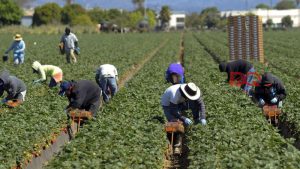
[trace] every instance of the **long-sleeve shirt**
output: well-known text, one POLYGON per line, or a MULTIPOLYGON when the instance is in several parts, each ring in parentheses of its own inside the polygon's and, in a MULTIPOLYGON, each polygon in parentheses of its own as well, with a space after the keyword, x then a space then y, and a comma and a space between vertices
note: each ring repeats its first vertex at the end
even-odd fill
POLYGON ((7 53, 12 50, 15 52, 13 53, 24 53, 25 49, 26 45, 25 47, 25 43, 22 39, 21 41, 14 41, 11 45, 9 49, 7 49, 6 53, 7 53))
POLYGON ((3 72, 0 77, 4 84, 4 86, 3 90, 0 91, 0 97, 2 96, 4 91, 6 91, 8 94, 6 98, 8 100, 14 99, 18 93, 20 93, 26 90, 26 87, 23 81, 14 76, 10 76, 8 72, 3 72))
POLYGON ((274 98, 275 97, 277 97, 280 101, 286 98, 286 91, 284 86, 281 80, 280 80, 275 76, 270 73, 265 73, 262 78, 261 83, 261 85, 256 87, 255 90, 255 97, 259 99, 260 98, 264 99, 267 102, 265 103, 270 103, 270 100, 274 98), (265 87, 263 84, 267 82, 273 84, 269 87, 265 87))
MULTIPOLYGON (((162 106, 166 106, 177 107, 179 110, 181 106, 183 106, 189 108, 196 113, 196 111, 201 114, 197 114, 203 119, 205 119, 206 118, 205 105, 201 97, 199 99, 195 100, 194 101, 185 99, 182 94, 180 90, 180 88, 181 84, 178 84, 168 87, 162 96, 161 99, 161 104, 162 106)), ((173 116, 180 119, 184 119, 182 115, 177 112, 172 112, 174 113, 173 116)))
POLYGON ((241 59, 238 60, 230 62, 229 61, 226 65, 226 70, 225 70, 227 73, 227 80, 229 83, 230 79, 231 73, 232 72, 238 73, 237 72, 244 74, 247 74, 248 72, 253 66, 251 63, 241 59))
POLYGON ((39 72, 41 76, 40 80, 45 81, 47 77, 47 76, 52 77, 57 74, 60 73, 62 73, 62 71, 59 67, 51 65, 41 65, 38 69, 39 72))
POLYGON ((64 46, 64 49, 67 51, 71 49, 75 49, 75 42, 78 42, 78 40, 75 34, 71 33, 68 35, 64 34, 61 38, 61 41, 59 42, 63 42, 64 46))
POLYGON ((88 80, 81 80, 73 82, 72 83, 73 87, 70 94, 71 95, 67 95, 69 102, 68 108, 72 107, 73 108, 85 108, 94 103, 98 101, 99 101, 101 92, 99 87, 93 82, 88 80))

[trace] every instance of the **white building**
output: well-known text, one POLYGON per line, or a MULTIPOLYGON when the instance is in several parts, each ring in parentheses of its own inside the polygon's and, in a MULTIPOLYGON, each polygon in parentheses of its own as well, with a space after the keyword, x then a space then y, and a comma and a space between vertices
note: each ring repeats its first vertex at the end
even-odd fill
POLYGON ((34 9, 23 9, 24 13, 24 14, 21 20, 21 24, 22 26, 26 26, 28 27, 32 25, 33 21, 33 19, 34 9))
POLYGON ((184 29, 185 27, 185 20, 186 14, 183 12, 171 12, 169 24, 170 29, 171 28, 173 28, 177 30, 180 29, 184 29))
POLYGON ((225 11, 221 12, 221 16, 229 16, 244 15, 250 13, 257 15, 262 17, 262 22, 265 23, 268 19, 272 19, 272 20, 276 27, 276 25, 280 25, 281 23, 281 19, 284 17, 289 15, 293 21, 293 27, 300 27, 300 9, 279 10, 273 10, 261 9, 252 9, 254 10, 244 11, 225 11))

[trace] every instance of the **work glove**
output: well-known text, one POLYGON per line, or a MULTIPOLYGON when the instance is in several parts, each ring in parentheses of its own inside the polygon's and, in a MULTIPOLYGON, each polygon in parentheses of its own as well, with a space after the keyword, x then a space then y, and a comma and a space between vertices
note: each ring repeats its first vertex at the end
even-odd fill
POLYGON ((40 78, 39 80, 34 80, 33 83, 34 84, 40 83, 41 82, 40 78))
POLYGON ((206 119, 201 119, 201 123, 202 125, 206 125, 207 123, 206 119))
POLYGON ((279 98, 275 97, 271 100, 271 103, 275 104, 276 102, 277 104, 278 99, 279 98))
POLYGON ((188 119, 190 118, 185 118, 184 123, 187 125, 191 125, 193 123, 192 120, 188 119))
POLYGON ((261 97, 259 100, 259 103, 262 107, 265 103, 265 102, 261 97))

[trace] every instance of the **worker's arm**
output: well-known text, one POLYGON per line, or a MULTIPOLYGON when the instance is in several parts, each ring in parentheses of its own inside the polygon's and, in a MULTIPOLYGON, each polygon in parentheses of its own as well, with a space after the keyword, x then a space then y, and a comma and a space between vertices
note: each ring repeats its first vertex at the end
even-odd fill
POLYGON ((277 96, 279 100, 281 100, 285 99, 287 94, 286 95, 286 91, 283 85, 282 84, 278 84, 277 87, 277 89, 276 98, 277 96))
POLYGON ((14 99, 15 95, 16 97, 17 91, 18 86, 16 84, 12 84, 8 91, 8 96, 5 98, 8 100, 14 99))
POLYGON ((14 50, 15 45, 16 45, 14 41, 9 48, 5 51, 5 53, 9 53, 13 48, 14 50))
POLYGON ((75 97, 71 98, 70 101, 69 107, 76 108, 80 108, 82 105, 85 99, 86 95, 85 93, 78 91, 74 91, 75 93, 75 97))

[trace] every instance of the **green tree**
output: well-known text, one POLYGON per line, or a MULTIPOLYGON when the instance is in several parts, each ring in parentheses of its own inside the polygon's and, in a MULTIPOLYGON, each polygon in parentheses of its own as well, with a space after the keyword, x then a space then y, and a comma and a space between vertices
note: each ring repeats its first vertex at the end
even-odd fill
POLYGON ((10 0, 0 0, 0 25, 7 25, 20 24, 22 16, 23 16, 23 11, 21 9, 14 1, 10 0))
POLYGON ((192 12, 194 13, 190 13, 192 14, 186 16, 186 18, 185 23, 187 27, 192 27, 196 28, 200 26, 201 25, 201 21, 200 17, 198 13, 192 12))
POLYGON ((257 9, 269 9, 271 8, 267 5, 263 3, 261 3, 257 5, 256 8, 257 9))
POLYGON ((102 23, 100 22, 108 20, 108 16, 106 12, 103 10, 97 7, 98 8, 92 8, 94 9, 90 10, 87 12, 92 21, 92 22, 97 23, 102 23))
POLYGON ((129 17, 129 19, 127 25, 127 26, 132 28, 136 28, 138 24, 141 20, 143 20, 144 17, 142 12, 138 10, 131 12, 128 17, 129 17))
POLYGON ((119 17, 121 17, 122 13, 121 14, 120 10, 116 9, 110 9, 107 13, 109 20, 113 20, 119 17))
POLYGON ((83 7, 81 5, 77 4, 70 4, 72 5, 67 5, 63 7, 61 14, 61 20, 63 24, 68 24, 72 23, 72 20, 77 16, 82 15, 86 15, 87 13, 83 7))
POLYGON ((38 7, 35 8, 35 11, 33 17, 33 25, 37 25, 38 26, 44 24, 53 24, 60 23, 61 19, 61 8, 58 4, 54 3, 47 3, 42 6, 38 7))
POLYGON ((200 15, 201 25, 204 26, 205 26, 210 29, 211 28, 216 28, 219 23, 221 20, 221 18, 219 10, 215 7, 210 7, 208 8, 207 8, 201 11, 200 15))
POLYGON ((31 2, 36 1, 34 0, 14 0, 18 5, 23 7, 30 3, 31 2))
POLYGON ((78 15, 73 18, 70 24, 70 25, 74 26, 72 25, 82 25, 84 26, 89 25, 87 26, 93 25, 93 23, 90 18, 87 14, 80 14, 82 15, 78 15))
POLYGON ((132 0, 132 3, 137 6, 137 9, 141 9, 145 6, 144 5, 145 0, 132 0))
POLYGON ((275 9, 282 10, 288 9, 292 9, 296 8, 296 4, 295 1, 289 0, 284 0, 279 2, 278 2, 275 7, 275 9))
POLYGON ((160 17, 161 23, 163 27, 168 23, 171 17, 171 12, 169 6, 162 6, 162 8, 160 12, 160 17))
POLYGON ((270 28, 271 28, 273 24, 274 24, 272 19, 268 19, 266 22, 267 27, 270 28))
POLYGON ((289 28, 293 26, 293 19, 292 21, 291 16, 286 16, 281 19, 281 23, 283 27, 289 28))

